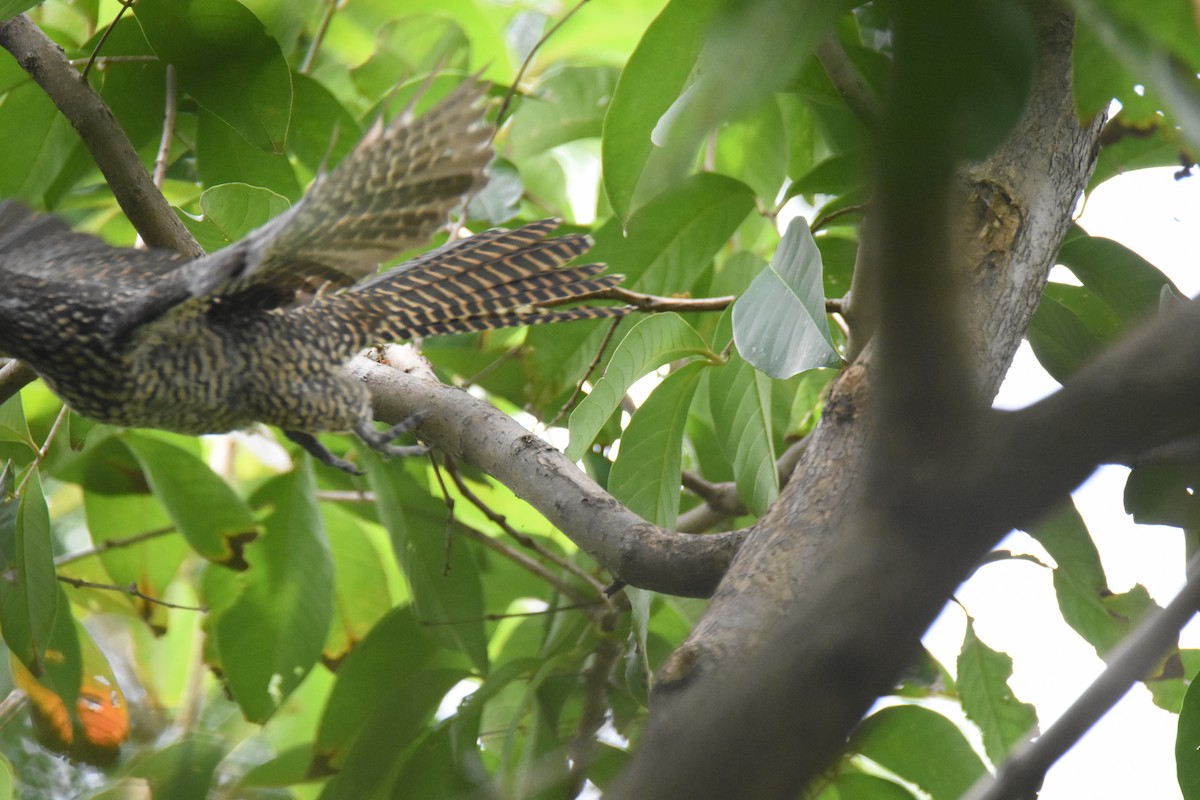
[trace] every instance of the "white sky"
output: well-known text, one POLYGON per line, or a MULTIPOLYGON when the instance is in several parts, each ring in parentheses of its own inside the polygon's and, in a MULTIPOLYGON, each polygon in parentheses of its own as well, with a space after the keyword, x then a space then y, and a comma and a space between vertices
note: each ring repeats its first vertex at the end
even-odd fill
MULTIPOLYGON (((1092 648, 1061 620, 1048 571, 1027 561, 1009 561, 986 566, 956 594, 976 622, 976 632, 987 645, 1010 654, 1014 661, 1013 690, 1020 699, 1035 704, 1044 731, 1104 667, 1092 648)), ((1041 800, 1124 800, 1132 798, 1171 800, 1182 797, 1175 778, 1173 749, 1177 717, 1152 705, 1147 689, 1139 685, 1048 773, 1041 800)), ((1200 260, 1195 232, 1200 231, 1200 176, 1175 182, 1170 168, 1127 173, 1100 186, 1089 199, 1079 223, 1093 235, 1119 240, 1167 273, 1188 296, 1200 295, 1200 260)), ((1183 536, 1177 529, 1134 525, 1122 507, 1126 469, 1110 466, 1100 470, 1073 495, 1099 549, 1111 588, 1119 593, 1140 582, 1164 606, 1183 584, 1183 536)), ((1024 344, 995 403, 1002 407, 1022 407, 1057 388, 1024 344)), ((925 637, 926 646, 952 671, 966 622, 963 609, 950 604, 925 637)), ((1025 534, 1013 533, 1001 546, 1017 552, 1032 552, 1049 561, 1039 546, 1025 534)), ((1181 646, 1200 647, 1200 625, 1194 619, 1182 636, 1181 646)))

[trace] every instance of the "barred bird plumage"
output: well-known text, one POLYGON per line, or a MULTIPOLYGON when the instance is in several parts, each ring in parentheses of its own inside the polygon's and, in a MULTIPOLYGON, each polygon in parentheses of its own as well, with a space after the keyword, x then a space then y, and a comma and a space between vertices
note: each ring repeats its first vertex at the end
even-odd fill
POLYGON ((619 283, 621 276, 600 274, 603 264, 562 267, 589 249, 592 241, 582 234, 545 239, 557 223, 548 219, 513 230, 494 230, 459 240, 378 274, 379 262, 428 241, 465 197, 483 186, 492 152, 490 128, 484 122, 484 86, 472 79, 421 117, 406 111, 390 124, 376 126, 339 166, 320 177, 292 209, 223 250, 189 262, 166 251, 113 248, 93 236, 72 232, 63 221, 10 202, 0 204, 0 353, 23 360, 75 411, 105 423, 199 434, 234 430, 259 422, 274 425, 327 464, 353 471, 353 466, 328 452, 313 435, 324 431, 354 431, 370 446, 392 455, 415 452, 391 442, 418 420, 411 418, 385 431, 376 430, 366 388, 342 376, 341 368, 356 352, 376 342, 519 325, 619 316, 629 309, 610 306, 558 307, 596 294, 619 283))

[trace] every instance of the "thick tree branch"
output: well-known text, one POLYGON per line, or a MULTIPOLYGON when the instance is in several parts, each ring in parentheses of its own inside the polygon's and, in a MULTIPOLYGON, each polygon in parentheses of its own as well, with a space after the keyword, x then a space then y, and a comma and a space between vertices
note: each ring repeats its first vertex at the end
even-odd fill
POLYGON ((744 536, 741 531, 710 535, 695 535, 663 530, 639 518, 605 492, 555 448, 536 437, 503 412, 457 388, 413 376, 360 355, 347 366, 348 375, 365 383, 372 395, 376 416, 382 421, 395 423, 420 410, 428 414, 414 431, 424 441, 487 472, 539 510, 553 524, 619 579, 634 586, 682 596, 708 596, 721 578, 744 536))
POLYGON ((0 44, 42 88, 76 130, 106 179, 122 209, 148 245, 167 248, 192 257, 203 255, 202 250, 163 197, 109 108, 68 60, 60 47, 53 42, 24 14, 0 23, 0 44))

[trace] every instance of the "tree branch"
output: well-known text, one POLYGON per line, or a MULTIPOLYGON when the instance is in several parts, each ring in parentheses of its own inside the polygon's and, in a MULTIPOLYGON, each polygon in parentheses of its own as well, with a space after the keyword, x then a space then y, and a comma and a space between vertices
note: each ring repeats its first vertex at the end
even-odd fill
POLYGON ((708 596, 721 578, 745 534, 741 531, 712 535, 693 535, 664 530, 642 520, 610 496, 563 455, 501 411, 459 389, 410 375, 361 355, 346 365, 347 375, 364 382, 370 391, 377 419, 394 423, 420 410, 428 414, 414 430, 422 440, 487 472, 539 510, 546 518, 620 580, 639 587, 682 596, 708 596))
POLYGON ((67 59, 61 48, 53 42, 24 14, 0 23, 0 46, 9 51, 19 64, 41 87, 76 130, 104 176, 126 216, 149 245, 171 249, 191 257, 203 255, 202 250, 163 197, 109 108, 67 59))

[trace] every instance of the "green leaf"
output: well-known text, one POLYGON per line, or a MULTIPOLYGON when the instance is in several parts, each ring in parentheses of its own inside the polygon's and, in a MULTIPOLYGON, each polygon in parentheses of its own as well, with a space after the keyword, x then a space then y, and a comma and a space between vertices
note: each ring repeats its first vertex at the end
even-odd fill
POLYGON ((0 554, 3 558, 2 571, 13 576, 0 580, 0 631, 10 650, 37 678, 46 670, 45 654, 54 629, 56 616, 61 613, 69 616, 69 605, 60 606, 61 590, 56 579, 48 511, 39 476, 32 466, 33 471, 19 500, 5 502, 0 507, 0 554))
POLYGON ((979 640, 974 628, 974 619, 968 618, 964 641, 957 660, 957 688, 965 714, 981 731, 986 752, 994 765, 1002 764, 1012 747, 1028 735, 1037 735, 1037 713, 1032 705, 1019 701, 1013 694, 1008 682, 1012 674, 1012 660, 1007 654, 993 650, 979 640))
MULTIPOLYGON (((609 263, 625 275, 627 287, 650 294, 669 295, 694 290, 717 252, 722 248, 754 207, 754 191, 738 181, 712 173, 694 176, 642 207, 629 221, 627 232, 615 218, 601 227, 594 235, 596 243, 588 255, 589 260, 609 263)), ((591 362, 604 335, 604 326, 581 324, 565 326, 541 326, 530 329, 526 341, 531 353, 535 403, 545 404, 576 384, 591 362)))
POLYGON ((606 111, 618 79, 619 69, 607 66, 568 66, 546 75, 533 94, 524 98, 512 119, 508 134, 514 160, 527 158, 570 141, 600 136, 606 111))
POLYGON ((15 776, 11 762, 2 754, 0 754, 0 800, 13 800, 14 796, 14 792, 15 776))
POLYGON ((855 771, 843 771, 836 776, 821 794, 817 795, 816 800, 914 800, 914 795, 907 789, 901 785, 877 776, 855 771))
POLYGON ((571 439, 565 454, 573 461, 578 461, 609 418, 618 408, 624 395, 635 382, 658 367, 673 361, 712 355, 704 341, 687 322, 674 313, 666 313, 639 320, 614 350, 603 376, 571 414, 569 424, 571 439))
POLYGON ((229 690, 249 721, 264 722, 303 679, 319 657, 327 635, 332 612, 332 570, 325 534, 315 498, 315 489, 311 469, 306 465, 269 481, 253 496, 257 505, 271 509, 263 524, 265 534, 246 550, 247 570, 238 576, 242 590, 235 601, 208 622, 208 629, 214 637, 229 690))
POLYGON ((1104 0, 1071 0, 1070 5, 1103 46, 1144 84, 1155 92, 1175 118, 1193 147, 1200 147, 1200 85, 1195 77, 1200 65, 1200 51, 1195 42, 1195 22, 1184 2, 1161 0, 1131 14, 1125 4, 1118 5, 1104 0))
MULTIPOLYGON (((708 373, 709 402, 715 433, 725 457, 733 467, 734 478, 740 497, 755 514, 763 514, 778 495, 779 485, 772 429, 772 381, 736 353, 732 353, 725 364, 708 373)), ((725 313, 718 328, 717 341, 727 340, 730 335, 730 313, 725 313)))
POLYGON ((1191 683, 1185 695, 1179 715, 1175 746, 1177 778, 1184 800, 1200 800, 1200 681, 1193 675, 1191 683))
POLYGON ((213 562, 236 569, 244 567, 243 548, 258 536, 259 528, 246 505, 236 493, 200 459, 184 450, 152 436, 126 432, 119 440, 131 451, 144 472, 148 484, 190 546, 203 557, 213 562))
POLYGON ((334 566, 334 602, 335 612, 323 653, 326 664, 336 664, 354 648, 388 610, 392 603, 380 553, 367 534, 358 518, 349 512, 330 503, 322 503, 321 513, 327 533, 334 566))
POLYGON ((1127 479, 1124 494, 1124 504, 1126 512, 1132 515, 1136 523, 1164 525, 1200 530, 1200 463, 1146 463, 1134 467, 1127 479))
POLYGON ((691 400, 706 363, 693 363, 686 365, 667 376, 634 413, 622 436, 621 447, 610 476, 609 491, 632 511, 648 521, 663 527, 673 528, 679 509, 683 432, 691 400))
POLYGON ((175 800, 203 800, 209 796, 209 791, 217 765, 226 753, 226 744, 219 739, 208 735, 192 733, 182 740, 161 749, 132 765, 129 770, 129 776, 145 778, 154 788, 154 795, 175 800))
POLYGON ((401 459, 382 460, 365 452, 363 460, 371 487, 377 496, 379 520, 389 530, 394 550, 410 586, 416 614, 443 645, 466 655, 481 673, 488 669, 487 641, 484 630, 484 613, 480 575, 471 550, 465 541, 457 540, 448 552, 446 545, 447 528, 445 507, 426 490, 418 488, 408 475, 401 459))
POLYGON ((850 748, 924 790, 935 800, 958 800, 986 771, 985 766, 958 728, 948 719, 927 708, 911 705, 901 705, 882 709, 866 719, 852 736, 850 748))
POLYGON ((0 154, 0 196, 7 198, 19 197, 38 205, 69 158, 78 141, 77 134, 37 84, 30 81, 8 91, 0 105, 0 126, 5 132, 5 145, 0 154))
POLYGON ((1143 319, 1159 311, 1161 294, 1165 286, 1179 296, 1184 296, 1170 278, 1135 252, 1115 241, 1106 238, 1081 235, 1069 237, 1062 246, 1058 258, 1059 263, 1069 268, 1086 288, 1107 305, 1126 324, 1143 319))
POLYGON ((285 155, 262 150, 251 145, 232 128, 214 115, 201 110, 198 114, 195 149, 197 170, 204 186, 211 187, 223 184, 243 182, 250 185, 267 189, 295 202, 301 195, 302 191, 292 166, 285 155))
POLYGON ((1053 582, 1063 619, 1103 656, 1123 638, 1143 616, 1156 606, 1143 586, 1137 585, 1128 592, 1117 594, 1111 592, 1097 551, 1082 518, 1072 503, 1067 503, 1055 514, 1028 532, 1044 546, 1055 562, 1053 582))
MULTIPOLYGON (((141 592, 160 597, 189 551, 186 540, 175 531, 149 542, 129 547, 114 547, 102 549, 99 557, 112 582, 119 585, 137 585, 141 592)), ((83 498, 85 518, 93 543, 101 547, 107 542, 135 536, 159 529, 175 527, 159 499, 147 494, 129 494, 111 495, 85 490, 83 498)), ((143 601, 130 597, 129 601, 136 605, 143 601)), ((142 607, 143 612, 152 612, 152 607, 142 607)))
POLYGON ((227 183, 208 188, 201 195, 199 203, 205 218, 200 225, 188 225, 194 234, 200 233, 197 228, 204 227, 203 245, 208 253, 240 240, 248 233, 291 208, 288 199, 270 190, 244 183, 227 183))
POLYGON ((1027 333, 1027 338, 1036 357, 1049 374, 1061 383, 1072 373, 1097 354, 1102 348, 1102 343, 1097 337, 1072 310, 1049 294, 1044 294, 1027 333))
POLYGON ((791 222, 777 249, 770 266, 761 273, 733 306, 733 331, 738 350, 751 365, 773 377, 785 379, 807 369, 836 366, 842 361, 834 348, 826 317, 820 254, 803 217, 791 222))
MULTIPOLYGON (((331 768, 342 768, 349 750, 362 733, 369 719, 382 708, 397 711, 402 705, 414 713, 397 721, 405 727, 410 742, 440 703, 442 693, 425 689, 425 681, 434 675, 466 676, 467 660, 455 652, 442 649, 426 628, 419 623, 409 606, 391 609, 338 667, 338 679, 327 701, 313 746, 314 768, 319 775, 331 768)), ((402 735, 397 728, 392 734, 402 735)))
POLYGON ((637 205, 655 193, 639 186, 644 180, 654 149, 652 134, 661 117, 679 97, 690 79, 708 30, 721 6, 720 0, 672 0, 647 29, 626 64, 616 85, 604 122, 602 140, 603 180, 609 201, 620 223, 628 221, 637 205))
POLYGON ((788 164, 788 137, 779 105, 774 96, 769 96, 766 100, 745 114, 718 128, 714 167, 718 173, 738 176, 754 189, 758 197, 768 207, 774 207, 786 177, 788 164))
POLYGON ((0 5, 0 20, 5 20, 18 15, 38 4, 42 0, 4 0, 0 5))
POLYGON ((282 153, 291 114, 292 88, 290 69, 278 44, 267 33, 262 23, 244 6, 235 0, 141 0, 134 11, 148 41, 163 62, 174 65, 180 86, 204 108, 222 120, 254 147, 274 153, 282 153))

